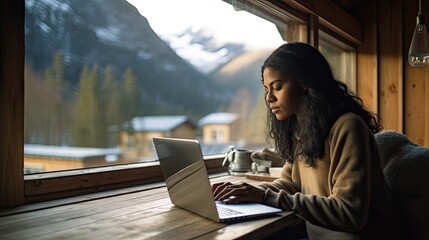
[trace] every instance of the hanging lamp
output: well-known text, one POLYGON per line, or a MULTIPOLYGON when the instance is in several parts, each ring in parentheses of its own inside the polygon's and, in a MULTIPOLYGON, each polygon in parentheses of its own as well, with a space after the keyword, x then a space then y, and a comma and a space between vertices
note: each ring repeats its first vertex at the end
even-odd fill
POLYGON ((408 59, 409 64, 414 67, 429 66, 429 35, 426 27, 424 22, 425 20, 424 16, 421 10, 421 0, 419 0, 419 11, 416 18, 416 26, 413 35, 409 50, 408 59))

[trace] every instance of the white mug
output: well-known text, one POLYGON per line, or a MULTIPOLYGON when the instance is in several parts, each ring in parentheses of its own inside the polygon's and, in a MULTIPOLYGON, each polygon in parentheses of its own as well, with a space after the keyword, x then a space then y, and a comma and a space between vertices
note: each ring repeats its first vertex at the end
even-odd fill
POLYGON ((251 154, 252 152, 247 150, 241 149, 234 149, 227 153, 227 154, 222 164, 224 167, 228 167, 231 171, 236 172, 244 172, 251 171, 252 160, 251 159, 251 154))

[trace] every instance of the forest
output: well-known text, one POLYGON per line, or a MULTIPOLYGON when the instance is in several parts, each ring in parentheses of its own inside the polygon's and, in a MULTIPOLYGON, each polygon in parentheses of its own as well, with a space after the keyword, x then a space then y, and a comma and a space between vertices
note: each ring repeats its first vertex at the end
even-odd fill
POLYGON ((45 70, 42 76, 35 73, 30 67, 26 66, 25 71, 25 142, 52 145, 66 145, 92 147, 109 147, 117 145, 116 134, 123 124, 134 116, 141 114, 137 79, 132 69, 128 68, 122 75, 122 79, 115 79, 111 65, 100 67, 96 65, 83 65, 77 87, 73 87, 64 77, 66 69, 61 52, 56 52, 53 57, 52 65, 45 70))
MULTIPOLYGON (((226 43, 211 50, 227 49, 231 54, 228 61, 210 74, 204 74, 180 56, 152 30, 147 20, 131 5, 125 1, 94 1, 79 0, 67 2, 26 1, 25 35, 25 143, 64 146, 95 147, 114 147, 118 145, 118 133, 123 130, 133 131, 123 127, 134 117, 161 115, 185 115, 195 123, 204 116, 213 112, 234 112, 240 115, 240 138, 244 141, 265 141, 265 104, 263 100, 263 90, 260 85, 260 66, 267 53, 251 54, 247 55, 241 44, 226 43), (222 67, 235 66, 236 71, 223 74, 222 67), (233 61, 241 56, 247 61, 233 61)), ((203 38, 195 33, 193 42, 203 45, 212 46, 210 37, 203 38)))
MULTIPOLYGON (((73 86, 69 80, 65 79, 67 68, 61 53, 57 51, 52 58, 52 64, 42 74, 38 74, 26 65, 25 74, 25 143, 31 143, 49 145, 60 145, 86 147, 114 147, 118 145, 118 133, 123 130, 132 131, 133 129, 124 129, 125 126, 133 126, 126 123, 134 117, 143 115, 151 110, 145 111, 141 104, 142 100, 138 78, 132 68, 128 68, 117 78, 113 72, 113 65, 108 65, 101 67, 95 65, 84 65, 80 73, 77 85, 73 86)), ((255 99, 247 89, 243 88, 235 93, 232 99, 227 106, 219 106, 218 110, 224 110, 238 113, 240 117, 240 134, 243 139, 247 139, 253 142, 261 142, 264 126, 263 127, 264 105, 263 101, 258 101, 257 106, 251 106, 255 99)), ((176 108, 177 113, 193 116, 198 113, 176 108)), ((190 97, 184 93, 183 98, 190 97)), ((173 96, 175 91, 171 88, 173 96)), ((186 106, 191 109, 193 105, 186 106)), ((194 101, 194 105, 199 103, 194 101)))

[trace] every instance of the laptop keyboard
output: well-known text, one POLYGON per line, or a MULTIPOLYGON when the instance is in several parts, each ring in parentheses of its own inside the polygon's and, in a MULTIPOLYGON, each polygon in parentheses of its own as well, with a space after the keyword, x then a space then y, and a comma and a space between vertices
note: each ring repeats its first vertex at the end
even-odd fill
POLYGON ((236 215, 243 214, 243 212, 241 212, 231 209, 230 208, 218 205, 217 206, 218 214, 221 216, 232 216, 236 215))

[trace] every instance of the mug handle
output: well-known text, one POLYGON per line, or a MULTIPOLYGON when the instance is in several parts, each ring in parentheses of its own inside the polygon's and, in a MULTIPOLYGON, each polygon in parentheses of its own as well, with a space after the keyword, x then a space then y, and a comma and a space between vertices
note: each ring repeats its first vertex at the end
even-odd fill
MULTIPOLYGON (((222 166, 227 167, 230 165, 230 161, 229 160, 231 156, 232 155, 236 154, 235 153, 235 151, 230 151, 226 156, 223 161, 222 164, 222 166)), ((232 162, 234 161, 234 156, 233 156, 232 157, 231 163, 232 162)))

